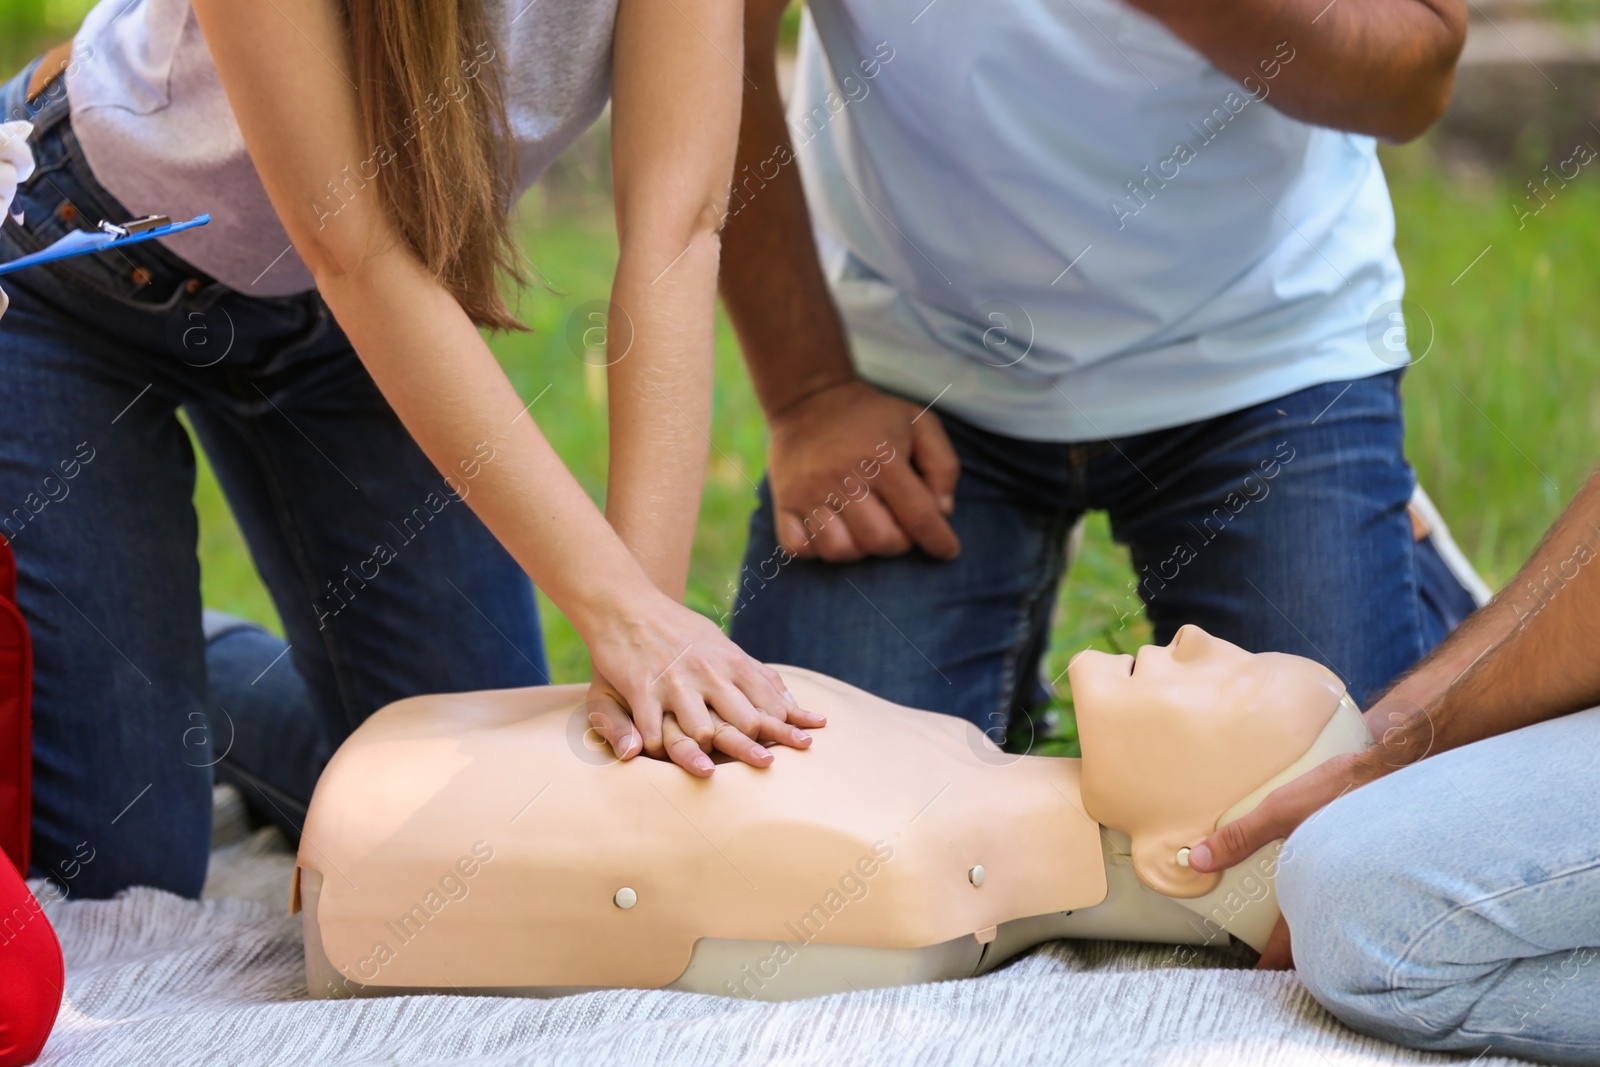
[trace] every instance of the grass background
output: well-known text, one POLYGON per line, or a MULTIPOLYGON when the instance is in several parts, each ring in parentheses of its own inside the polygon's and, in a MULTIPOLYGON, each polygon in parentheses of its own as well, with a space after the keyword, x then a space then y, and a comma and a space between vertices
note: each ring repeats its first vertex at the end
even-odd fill
MULTIPOLYGON (((1499 175, 1442 166, 1433 144, 1426 142, 1382 151, 1398 216, 1398 247, 1409 281, 1409 296, 1431 321, 1434 344, 1404 382, 1409 456, 1469 556, 1495 588, 1508 579, 1595 463, 1600 419, 1600 166, 1590 166, 1522 229, 1512 208, 1542 163, 1527 162, 1499 175)), ((525 399, 551 389, 538 408, 540 425, 590 494, 603 498, 606 463, 604 372, 575 358, 566 341, 566 322, 580 305, 606 297, 616 254, 603 138, 588 137, 568 153, 520 207, 521 231, 529 254, 551 284, 525 292, 520 310, 532 333, 493 339, 493 348, 525 399)), ((726 609, 764 456, 765 430, 730 331, 719 323, 712 454, 690 578, 690 605, 714 615, 726 609)), ((1149 636, 1142 622, 1118 629, 1131 575, 1124 550, 1111 543, 1103 517, 1096 516, 1061 594, 1046 671, 1055 678, 1079 648, 1131 649, 1149 636)), ((203 465, 194 497, 202 528, 199 548, 206 604, 276 625, 276 617, 212 475, 203 465)), ((0 61, 9 72, 44 45, 69 35, 88 5, 81 0, 0 0, 0 61)), ((569 625, 546 600, 542 606, 553 676, 559 682, 587 678, 587 655, 569 625)), ((1071 753, 1077 749, 1066 692, 1060 691, 1059 728, 1044 750, 1071 753)), ((1415 317, 1409 326, 1414 340, 1428 331, 1415 317)))

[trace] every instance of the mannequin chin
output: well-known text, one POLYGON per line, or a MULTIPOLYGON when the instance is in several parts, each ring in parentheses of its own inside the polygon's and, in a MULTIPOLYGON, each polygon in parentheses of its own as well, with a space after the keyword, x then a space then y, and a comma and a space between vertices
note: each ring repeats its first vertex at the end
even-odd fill
POLYGON ((588 729, 583 685, 431 696, 401 701, 373 715, 337 752, 318 784, 305 826, 291 907, 304 912, 308 986, 313 997, 428 991, 553 994, 605 987, 665 987, 774 1000, 982 973, 1043 940, 1088 936, 1204 945, 1234 936, 1259 949, 1276 920, 1276 845, 1220 876, 1187 870, 1182 849, 1256 805, 1273 788, 1332 755, 1362 748, 1370 738, 1358 711, 1332 673, 1308 660, 1280 654, 1251 654, 1188 625, 1165 647, 1144 647, 1136 657, 1083 652, 1070 666, 1083 760, 1006 755, 963 719, 900 707, 815 672, 778 667, 802 704, 829 717, 807 751, 780 750, 766 770, 728 762, 705 780, 648 758, 618 764, 588 729))

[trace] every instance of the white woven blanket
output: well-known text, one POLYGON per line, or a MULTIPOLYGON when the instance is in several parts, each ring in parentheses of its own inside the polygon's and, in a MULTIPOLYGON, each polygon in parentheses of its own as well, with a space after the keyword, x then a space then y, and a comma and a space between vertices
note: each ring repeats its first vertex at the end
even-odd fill
MULTIPOLYGON (((284 914, 290 856, 270 829, 239 840, 215 854, 205 900, 194 903, 151 889, 133 889, 110 901, 66 901, 50 908, 67 961, 67 999, 41 1062, 49 1067, 122 1065, 499 1064, 856 1064, 968 1064, 1195 1065, 1283 1067, 1464 1062, 1472 1058, 1417 1054, 1357 1035, 1336 1022, 1309 998, 1292 974, 1258 974, 1219 954, 1204 967, 1160 967, 1169 950, 1094 943, 1057 943, 983 978, 772 1004, 669 992, 614 991, 547 1000, 476 997, 409 997, 352 1001, 308 1001, 302 988, 300 923, 284 914)), ((1511 1067, 1516 1061, 1482 1057, 1472 1067, 1511 1067)))

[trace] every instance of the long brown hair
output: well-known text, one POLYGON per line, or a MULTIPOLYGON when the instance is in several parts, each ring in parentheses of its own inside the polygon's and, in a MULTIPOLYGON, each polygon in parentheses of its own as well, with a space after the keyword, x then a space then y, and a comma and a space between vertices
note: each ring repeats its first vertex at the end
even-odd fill
POLYGON ((498 60, 482 0, 345 0, 364 132, 370 144, 379 147, 377 188, 396 226, 426 267, 452 293, 475 324, 498 329, 523 329, 505 304, 499 285, 499 272, 523 283, 508 217, 514 162, 498 60))

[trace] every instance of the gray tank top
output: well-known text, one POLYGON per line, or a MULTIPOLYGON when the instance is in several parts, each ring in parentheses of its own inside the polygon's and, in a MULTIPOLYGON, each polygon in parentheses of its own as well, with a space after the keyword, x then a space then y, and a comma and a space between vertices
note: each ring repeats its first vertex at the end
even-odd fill
MULTIPOLYGON (((178 219, 209 212, 212 225, 172 239, 172 250, 205 273, 248 295, 267 297, 300 293, 314 287, 312 277, 291 245, 250 160, 188 0, 101 0, 87 17, 76 38, 77 61, 67 80, 73 127, 96 179, 136 216, 157 213, 178 219)), ((609 96, 611 44, 617 0, 483 0, 495 38, 481 53, 500 69, 516 153, 519 193, 536 180, 561 151, 600 115, 609 96)), ((342 173, 328 175, 338 188, 356 189, 361 178, 342 173)), ((327 209, 338 209, 337 191, 331 188, 327 209)), ((441 86, 442 106, 454 105, 441 86)))

